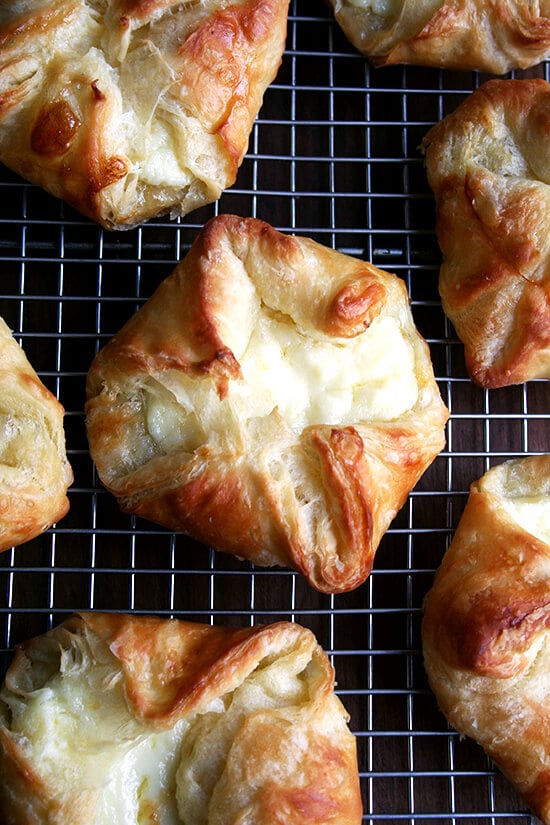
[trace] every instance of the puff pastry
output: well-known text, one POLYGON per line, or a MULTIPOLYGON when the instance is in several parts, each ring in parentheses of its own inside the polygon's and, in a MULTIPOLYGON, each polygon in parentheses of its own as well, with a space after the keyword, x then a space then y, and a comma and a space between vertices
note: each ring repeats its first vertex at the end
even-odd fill
POLYGON ((457 731, 478 741, 546 825, 550 822, 550 454, 518 458, 496 466, 472 485, 466 507, 426 600, 422 631, 425 664, 431 687, 443 712, 457 731))
POLYGON ((63 407, 41 381, 2 318, 0 318, 0 551, 19 545, 37 536, 65 515, 70 507, 66 492, 73 479, 72 471, 66 456, 63 407))
POLYGON ((348 727, 348 715, 334 692, 334 670, 311 632, 297 624, 284 622, 238 630, 156 617, 89 613, 75 615, 53 630, 18 647, 0 693, 0 809, 4 825, 143 825, 150 822, 165 825, 321 825, 360 825, 362 812, 355 738, 348 727))
POLYGON ((103 484, 117 497, 121 508, 260 565, 280 565, 295 568, 320 591, 337 592, 354 588, 368 577, 379 540, 415 483, 442 448, 448 413, 437 388, 427 345, 414 326, 404 282, 370 265, 306 239, 284 235, 262 221, 225 215, 212 219, 198 236, 189 253, 140 310, 97 355, 88 372, 86 422, 90 451, 103 484))
POLYGON ((474 382, 488 388, 517 384, 533 378, 550 378, 550 158, 550 84, 542 80, 490 80, 470 96, 452 113, 430 130, 424 140, 428 180, 434 192, 437 208, 437 233, 444 260, 440 272, 439 285, 443 308, 463 343, 467 369, 474 382))
POLYGON ((479 70, 495 74, 503 74, 513 69, 527 68, 540 62, 550 54, 550 8, 547 0, 330 0, 337 20, 350 42, 376 66, 405 63, 459 70, 479 70))
POLYGON ((289 0, 199 0, 187 3, 165 0, 29 0, 2 4, 0 11, 0 160, 16 172, 67 202, 108 229, 125 229, 160 214, 182 215, 219 197, 223 190, 234 183, 264 92, 279 68, 285 43, 289 0))

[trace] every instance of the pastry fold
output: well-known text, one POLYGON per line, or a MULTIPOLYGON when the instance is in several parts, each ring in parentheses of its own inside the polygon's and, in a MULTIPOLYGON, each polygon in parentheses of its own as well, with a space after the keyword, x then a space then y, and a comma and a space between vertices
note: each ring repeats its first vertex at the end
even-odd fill
POLYGON ((489 81, 464 100, 455 111, 433 127, 423 141, 428 179, 435 196, 437 211, 437 234, 444 260, 440 269, 439 286, 443 308, 463 343, 467 370, 475 383, 488 388, 501 387, 537 378, 550 378, 550 102, 550 84, 539 79, 489 81))
POLYGON ((224 215, 212 219, 198 236, 188 254, 152 296, 99 353, 88 370, 86 424, 91 454, 103 484, 116 496, 121 508, 259 565, 285 565, 301 572, 312 586, 327 593, 357 588, 368 576, 379 541, 416 482, 444 446, 447 411, 437 388, 427 344, 415 328, 404 282, 364 262, 306 239, 282 234, 260 220, 224 215))
POLYGON ((536 455, 508 461, 496 466, 472 484, 466 507, 425 602, 422 633, 425 666, 431 687, 447 720, 462 734, 477 740, 545 824, 550 824, 550 564, 550 455, 536 455))
POLYGON ((238 629, 146 616, 86 613, 74 615, 47 633, 19 645, 0 692, 0 809, 3 825, 130 825, 152 821, 168 825, 327 825, 360 825, 362 812, 355 738, 348 728, 348 715, 334 692, 334 671, 311 631, 290 622, 238 629))
POLYGON ((336 19, 350 42, 376 66, 406 63, 457 70, 477 70, 500 75, 515 69, 524 69, 539 63, 550 54, 550 11, 546 0, 331 0, 336 19))
POLYGON ((0 160, 23 177, 39 185, 108 229, 126 229, 163 214, 182 215, 214 200, 235 181, 263 95, 280 66, 286 38, 288 0, 208 0, 187 3, 150 0, 31 0, 25 3, 4 4, 0 12, 0 160))
POLYGON ((70 505, 66 493, 73 480, 72 471, 66 455, 63 407, 41 381, 3 319, 0 317, 0 552, 38 536, 67 513, 70 505))

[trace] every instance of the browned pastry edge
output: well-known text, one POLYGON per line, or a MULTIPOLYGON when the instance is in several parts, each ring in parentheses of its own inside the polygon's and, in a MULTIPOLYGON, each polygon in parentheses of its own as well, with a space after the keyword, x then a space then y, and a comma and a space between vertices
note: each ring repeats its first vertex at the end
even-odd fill
POLYGON ((10 455, 14 450, 10 447, 11 435, 2 429, 0 451, 0 552, 21 544, 38 536, 67 514, 69 507, 67 490, 73 480, 72 470, 66 456, 64 425, 64 408, 42 382, 29 362, 23 350, 15 340, 5 322, 0 317, 0 411, 10 423, 0 423, 0 428, 6 427, 24 431, 23 435, 15 436, 16 455, 10 455), (9 459, 4 450, 10 450, 9 459))
POLYGON ((412 64, 462 71, 476 70, 501 75, 513 69, 525 69, 542 61, 550 52, 550 18, 540 11, 533 9, 533 3, 505 0, 447 0, 434 10, 429 3, 422 9, 418 8, 418 0, 405 0, 397 15, 371 23, 369 16, 376 17, 372 12, 339 0, 329 0, 335 8, 336 19, 351 43, 377 67, 399 64, 412 64))
POLYGON ((550 822, 550 710, 547 690, 550 679, 550 665, 547 651, 550 622, 550 598, 548 584, 550 546, 520 526, 504 505, 504 498, 541 496, 550 504, 550 455, 537 455, 508 461, 494 467, 472 485, 466 505, 450 545, 436 574, 432 588, 425 598, 422 631, 424 661, 429 682, 441 710, 456 730, 478 742, 546 825, 550 822))
POLYGON ((284 235, 260 220, 221 215, 208 222, 179 266, 96 357, 88 372, 86 422, 90 449, 102 482, 117 498, 122 509, 190 535, 204 543, 262 565, 287 565, 301 572, 314 587, 328 593, 356 588, 369 575, 379 541, 414 485, 444 445, 444 428, 448 415, 435 382, 428 347, 413 326, 405 332, 413 349, 419 394, 416 405, 395 421, 366 421, 347 426, 311 425, 298 437, 270 418, 258 440, 222 448, 205 442, 189 456, 181 452, 155 456, 141 467, 127 471, 123 467, 132 445, 121 445, 122 434, 141 433, 140 413, 128 395, 132 383, 138 386, 146 375, 161 376, 168 370, 214 378, 219 398, 223 398, 230 382, 240 377, 240 366, 224 340, 222 327, 227 305, 239 300, 229 273, 228 260, 237 259, 254 270, 271 302, 284 308, 303 329, 330 336, 352 337, 365 329, 380 312, 409 305, 403 282, 371 265, 305 239, 284 235), (288 478, 276 479, 268 466, 274 459, 284 468, 283 454, 308 467, 318 480, 316 492, 334 531, 335 552, 323 552, 324 534, 312 540, 304 527, 300 492, 288 478))
POLYGON ((137 719, 146 724, 159 728, 172 726, 182 716, 205 708, 215 697, 232 690, 257 667, 261 660, 296 646, 316 651, 323 671, 323 694, 330 694, 334 686, 334 673, 329 661, 314 642, 311 632, 294 623, 284 622, 241 628, 229 627, 156 617, 91 612, 75 614, 74 623, 81 622, 108 646, 113 655, 120 661, 124 673, 127 698, 137 719))
POLYGON ((112 0, 104 11, 83 0, 61 0, 33 9, 16 9, 0 31, 0 160, 17 173, 60 198, 107 229, 123 230, 163 214, 181 215, 215 200, 234 182, 248 145, 250 132, 266 91, 280 67, 286 35, 289 0, 249 0, 210 7, 208 14, 201 13, 201 5, 162 0, 112 0), (165 145, 173 141, 174 166, 176 153, 189 180, 174 182, 170 174, 156 172, 157 181, 142 174, 143 157, 135 155, 132 135, 125 132, 126 109, 141 118, 154 89, 159 97, 140 128, 143 134, 151 133, 150 156, 157 152, 152 133, 153 124, 166 129, 165 145), (155 61, 148 88, 141 89, 132 69, 126 69, 127 62, 139 49, 148 51, 149 59, 155 61), (88 44, 83 54, 71 53, 66 45, 71 42, 88 44))
POLYGON ((463 101, 456 110, 433 127, 423 141, 428 179, 435 196, 437 211, 436 230, 444 260, 440 269, 439 287, 443 308, 463 343, 467 370, 473 381, 482 387, 497 388, 533 379, 550 377, 550 280, 548 276, 550 190, 545 170, 545 156, 538 148, 548 142, 550 119, 550 84, 541 79, 489 80, 463 101), (502 161, 495 161, 492 143, 499 128, 508 129, 532 176, 524 179, 507 172, 509 157, 504 137, 501 142, 502 161), (502 171, 490 169, 484 151, 490 152, 492 166, 502 162, 502 171))

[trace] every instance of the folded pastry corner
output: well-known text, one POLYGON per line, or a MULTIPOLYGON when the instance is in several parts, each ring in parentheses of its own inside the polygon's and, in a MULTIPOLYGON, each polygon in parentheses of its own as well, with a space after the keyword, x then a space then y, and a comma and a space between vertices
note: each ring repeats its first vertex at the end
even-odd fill
POLYGON ((550 276, 550 84, 541 79, 489 80, 464 100, 456 110, 430 129, 423 142, 428 180, 435 196, 437 212, 437 234, 443 256, 439 284, 443 308, 464 345, 466 366, 473 381, 482 387, 497 388, 537 378, 550 378, 550 276))
POLYGON ((289 0, 208 0, 186 3, 167 0, 34 0, 24 3, 1 4, 0 20, 0 162, 59 198, 108 229, 126 229, 168 212, 173 218, 215 200, 234 182, 265 92, 279 69, 285 45, 289 0))
POLYGON ((422 629, 424 660, 429 682, 442 712, 457 731, 479 743, 545 825, 550 825, 550 709, 550 455, 541 454, 514 459, 495 466, 472 485, 466 506, 425 602, 422 629))
POLYGON ((4 320, 0 317, 0 551, 22 544, 38 536, 66 514, 69 508, 67 490, 74 479, 66 454, 63 407, 42 382, 29 362, 24 351, 15 340, 4 320))
POLYGON ((312 586, 327 593, 357 588, 369 575, 379 541, 419 478, 443 447, 448 413, 437 386, 427 344, 415 328, 404 281, 373 266, 304 238, 284 235, 261 220, 223 215, 212 219, 198 235, 189 253, 142 307, 97 355, 88 371, 86 421, 90 451, 103 484, 116 496, 121 508, 259 565, 286 565, 302 573, 312 586))
POLYGON ((23 822, 54 825, 137 825, 146 821, 190 825, 228 825, 242 823, 300 825, 360 825, 362 810, 355 738, 348 727, 348 715, 334 691, 334 672, 326 655, 309 629, 288 622, 238 629, 149 616, 101 613, 75 614, 54 629, 18 646, 0 692, 0 811, 4 825, 19 825, 23 822))
POLYGON ((513 69, 524 69, 539 63, 550 54, 550 9, 547 2, 516 0, 330 0, 337 21, 350 42, 376 66, 383 66, 403 63, 466 71, 476 70, 501 75, 513 69))

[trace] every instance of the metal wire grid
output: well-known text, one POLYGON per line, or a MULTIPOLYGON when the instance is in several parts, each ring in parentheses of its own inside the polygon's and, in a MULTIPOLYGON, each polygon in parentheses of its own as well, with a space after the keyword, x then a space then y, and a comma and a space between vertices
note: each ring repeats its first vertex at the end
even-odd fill
POLYGON ((478 75, 448 73, 411 67, 374 70, 348 44, 326 8, 312 0, 294 0, 290 13, 287 48, 277 80, 267 92, 236 185, 213 206, 198 210, 180 222, 155 221, 128 233, 107 233, 3 168, 0 173, 1 314, 13 329, 39 374, 65 405, 68 454, 75 474, 69 515, 43 536, 0 557, 0 611, 3 671, 17 642, 44 631, 74 610, 85 609, 132 611, 238 625, 288 619, 310 626, 335 663, 339 694, 351 714, 351 726, 357 736, 366 823, 532 823, 536 822, 476 745, 455 735, 438 711, 423 673, 419 632, 422 601, 462 511, 470 483, 493 464, 511 456, 547 450, 548 384, 541 382, 490 392, 475 388, 467 378, 460 345, 442 313, 437 292, 438 249, 434 231, 433 203, 417 148, 426 131, 484 79, 478 75), (283 231, 299 233, 371 261, 405 278, 418 327, 428 340, 441 391, 451 411, 447 447, 424 476, 383 539, 370 580, 353 593, 335 597, 318 595, 290 570, 260 570, 120 512, 98 481, 88 454, 83 415, 85 374, 95 353, 152 292, 182 256, 207 218, 219 211, 261 217, 283 231))

